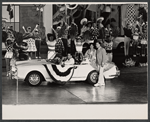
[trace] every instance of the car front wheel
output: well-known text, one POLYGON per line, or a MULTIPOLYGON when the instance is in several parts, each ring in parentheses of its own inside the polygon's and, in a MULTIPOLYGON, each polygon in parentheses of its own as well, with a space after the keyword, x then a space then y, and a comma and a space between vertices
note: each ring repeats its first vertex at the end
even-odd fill
POLYGON ((91 71, 88 75, 87 79, 88 83, 92 84, 96 84, 98 81, 98 73, 95 69, 94 71, 91 71))
POLYGON ((121 52, 124 51, 124 43, 120 43, 117 48, 117 51, 121 52))
POLYGON ((26 79, 26 82, 31 86, 37 86, 41 84, 42 80, 42 75, 38 72, 33 72, 29 73, 26 79))

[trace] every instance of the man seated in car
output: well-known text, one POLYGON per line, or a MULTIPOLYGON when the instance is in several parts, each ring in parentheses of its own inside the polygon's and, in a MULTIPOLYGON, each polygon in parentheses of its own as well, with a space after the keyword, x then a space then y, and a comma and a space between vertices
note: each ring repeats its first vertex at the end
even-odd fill
POLYGON ((72 65, 76 62, 75 61, 71 54, 69 52, 67 55, 67 60, 63 61, 62 64, 63 65, 72 65))

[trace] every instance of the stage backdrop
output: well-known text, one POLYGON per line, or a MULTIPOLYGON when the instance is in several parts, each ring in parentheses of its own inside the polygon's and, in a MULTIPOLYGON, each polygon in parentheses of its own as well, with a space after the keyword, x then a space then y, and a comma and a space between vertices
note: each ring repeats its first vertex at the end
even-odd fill
MULTIPOLYGON (((138 18, 138 12, 139 14, 138 10, 140 6, 140 4, 125 4, 121 6, 121 23, 126 17, 127 19, 126 25, 128 23, 133 23, 131 24, 135 23, 137 16, 138 18)), ((121 35, 124 35, 124 32, 122 26, 121 27, 121 35)))

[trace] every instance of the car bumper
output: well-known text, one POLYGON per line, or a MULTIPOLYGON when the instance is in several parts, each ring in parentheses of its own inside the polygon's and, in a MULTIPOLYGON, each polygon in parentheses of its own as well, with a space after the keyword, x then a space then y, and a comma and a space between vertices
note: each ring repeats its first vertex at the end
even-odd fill
POLYGON ((116 74, 112 75, 109 76, 111 77, 116 77, 120 76, 120 70, 118 70, 117 69, 116 74))

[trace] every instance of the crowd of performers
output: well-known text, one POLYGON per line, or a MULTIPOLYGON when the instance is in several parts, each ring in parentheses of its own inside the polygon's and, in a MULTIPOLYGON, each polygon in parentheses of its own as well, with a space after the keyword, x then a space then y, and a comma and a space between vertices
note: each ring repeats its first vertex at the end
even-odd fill
MULTIPOLYGON (((67 56, 67 54, 71 54, 75 60, 79 63, 83 60, 83 57, 87 57, 91 60, 96 60, 95 54, 96 56, 96 43, 98 40, 101 44, 102 46, 104 43, 106 49, 110 55, 109 57, 109 61, 112 61, 112 44, 113 44, 111 40, 110 31, 106 34, 106 30, 102 24, 102 22, 104 18, 102 17, 101 17, 97 19, 97 23, 95 22, 96 23, 87 20, 86 18, 83 18, 80 23, 82 25, 81 32, 82 33, 78 34, 78 26, 73 22, 72 21, 71 25, 68 25, 64 22, 63 22, 58 26, 57 26, 56 30, 54 29, 53 28, 54 34, 50 33, 47 34, 47 43, 49 51, 48 52, 47 58, 49 59, 53 59, 57 53, 57 55, 56 57, 60 57, 61 58, 67 56), (105 41, 105 38, 107 38, 107 41, 105 41)), ((106 29, 109 30, 110 30, 110 28, 106 29)))
MULTIPOLYGON (((105 29, 103 25, 102 26, 102 22, 105 18, 101 17, 97 19, 97 24, 87 20, 86 18, 83 18, 80 23, 82 25, 81 32, 82 33, 78 34, 78 27, 73 21, 70 26, 66 24, 68 23, 62 22, 56 27, 56 31, 55 29, 53 29, 54 33, 48 33, 47 36, 48 40, 47 41, 48 48, 49 50, 47 56, 47 60, 51 62, 52 63, 65 65, 63 64, 77 64, 79 65, 84 61, 88 60, 94 68, 95 67, 100 73, 98 83, 93 86, 96 86, 105 85, 103 74, 104 67, 106 66, 107 62, 112 61, 112 44, 108 40, 105 45, 106 49, 102 46, 105 39, 105 29), (109 50, 110 55, 107 55, 106 50, 109 50)), ((107 36, 109 37, 108 39, 111 37, 107 36)))
MULTIPOLYGON (((82 19, 80 23, 82 27, 79 35, 78 32, 78 26, 74 23, 73 22, 70 26, 63 22, 58 26, 57 27, 55 31, 53 28, 54 34, 50 33, 47 34, 47 39, 48 37, 47 43, 49 51, 48 52, 47 58, 50 59, 54 58, 56 52, 62 56, 60 57, 64 57, 69 53, 73 56, 76 61, 81 62, 78 60, 82 60, 82 57, 89 57, 87 58, 92 59, 95 54, 97 49, 96 47, 96 43, 98 40, 101 44, 101 45, 105 50, 107 54, 108 60, 110 63, 113 59, 113 44, 115 39, 119 34, 119 29, 114 23, 108 24, 107 24, 105 28, 102 23, 104 19, 103 17, 99 17, 96 22, 93 22, 89 21, 85 18, 82 19)), ((141 60, 145 60, 144 62, 140 61, 139 65, 142 66, 146 66, 147 64, 147 21, 142 20, 140 16, 135 23, 136 24, 126 23, 126 19, 122 20, 122 24, 124 32, 124 56, 125 56, 124 60, 123 65, 127 66, 131 66, 135 65, 136 61, 134 59, 138 56, 141 60), (130 45, 132 45, 132 55, 130 52, 129 54, 130 45)))
MULTIPOLYGON (((147 23, 148 22, 144 21, 143 20, 141 24, 139 21, 136 21, 136 23, 134 25, 129 23, 125 24, 126 18, 122 23, 122 24, 124 31, 125 38, 124 41, 124 50, 125 60, 124 65, 128 65, 128 62, 131 62, 131 60, 134 61, 132 60, 138 56, 140 57, 139 65, 141 66, 145 66, 149 65, 147 63, 147 42, 148 44, 147 39, 147 23), (132 53, 132 57, 131 57, 129 52, 131 51, 129 49, 130 47, 131 44, 133 49, 132 53)), ((135 64, 135 63, 136 62, 132 63, 135 64)))
MULTIPOLYGON (((112 50, 113 44, 113 40, 119 35, 119 31, 118 27, 114 24, 110 23, 105 26, 102 23, 104 19, 103 17, 99 17, 95 22, 89 21, 85 18, 82 19, 80 23, 82 27, 79 34, 78 26, 73 21, 69 26, 65 21, 61 21, 55 29, 52 26, 53 33, 48 33, 46 41, 48 48, 47 61, 50 61, 51 63, 60 64, 60 63, 65 64, 80 64, 84 59, 88 58, 92 65, 96 66, 100 73, 99 82, 94 86, 105 85, 103 75, 103 71, 105 66, 108 62, 112 62, 113 57, 112 50)), ((38 28, 37 30, 38 24, 33 30, 28 26, 27 31, 23 25, 24 32, 23 36, 19 35, 24 39, 21 44, 17 43, 18 39, 18 35, 11 29, 7 29, 3 28, 3 39, 5 43, 7 50, 5 55, 7 76, 9 72, 12 64, 19 55, 16 50, 22 49, 24 52, 28 53, 29 61, 33 56, 34 53, 34 58, 40 58, 40 51, 41 39, 39 35, 38 28)), ((126 66, 131 62, 131 58, 129 55, 129 47, 132 41, 133 42, 134 52, 133 57, 139 56, 143 57, 147 56, 146 52, 147 40, 147 20, 144 20, 139 17, 140 21, 137 20, 135 24, 126 23, 125 20, 122 23, 123 28, 125 37, 124 42, 124 53, 125 57, 124 64, 126 66), (141 45, 140 55, 138 51, 137 51, 138 45, 141 45)), ((141 66, 146 65, 144 62, 141 66)))
POLYGON ((27 31, 23 25, 23 30, 26 32, 23 34, 19 32, 14 31, 12 27, 11 29, 11 26, 7 28, 6 27, 2 27, 2 40, 5 44, 6 48, 6 53, 4 57, 6 61, 6 66, 7 76, 9 76, 13 64, 14 65, 15 65, 15 61, 19 59, 20 60, 25 59, 29 59, 30 61, 33 53, 36 59, 37 58, 41 58, 40 55, 40 47, 41 39, 39 35, 38 28, 37 30, 38 25, 36 25, 36 27, 31 32, 31 27, 27 27, 27 31))
MULTIPOLYGON (((56 30, 54 29, 53 28, 54 34, 50 33, 47 34, 47 39, 48 37, 47 43, 49 51, 47 56, 49 61, 60 64, 61 63, 71 64, 75 64, 75 63, 79 64, 86 58, 88 58, 92 65, 96 67, 100 73, 99 78, 99 82, 94 86, 105 85, 103 76, 103 72, 104 68, 107 64, 107 62, 112 62, 113 56, 112 51, 113 45, 113 41, 118 34, 119 30, 117 26, 109 24, 105 27, 102 23, 104 19, 103 17, 99 17, 96 22, 93 22, 89 21, 85 18, 82 19, 80 23, 82 27, 79 35, 78 32, 78 26, 73 22, 69 25, 68 25, 64 22, 57 26, 56 30), (64 61, 67 56, 67 60, 66 62, 64 61)), ((141 59, 147 57, 146 51, 147 41, 147 22, 143 20, 141 24, 138 19, 134 25, 129 23, 125 24, 126 18, 122 23, 123 28, 125 37, 124 42, 124 51, 125 59, 123 63, 125 66, 129 66, 135 65, 135 63, 131 56, 129 54, 129 50, 130 44, 133 44, 133 57, 140 55, 141 59), (141 48, 139 53, 137 49, 140 44, 141 48)), ((139 65, 143 66, 147 65, 147 61, 139 65)))

